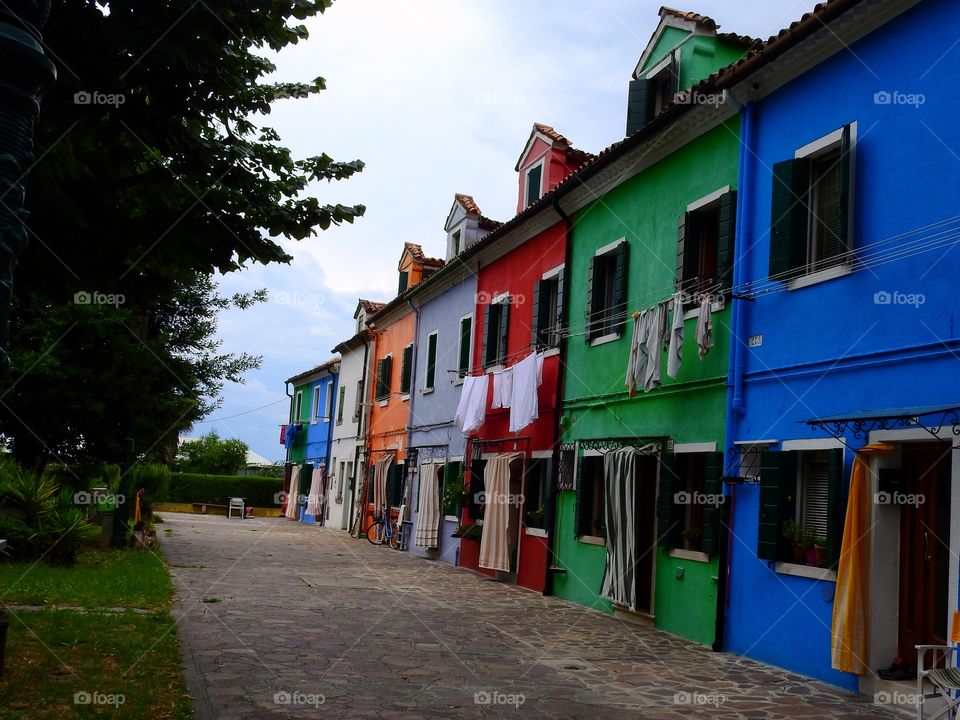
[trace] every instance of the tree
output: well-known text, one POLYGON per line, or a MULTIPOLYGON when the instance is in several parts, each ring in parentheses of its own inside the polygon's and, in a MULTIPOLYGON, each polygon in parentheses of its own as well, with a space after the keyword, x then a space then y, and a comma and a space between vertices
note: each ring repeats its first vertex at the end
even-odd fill
POLYGON ((180 445, 174 465, 177 470, 181 472, 233 475, 246 464, 248 445, 239 439, 221 439, 214 430, 198 439, 185 442, 180 445))
POLYGON ((0 387, 0 429, 21 461, 40 467, 52 456, 68 461, 119 459, 124 435, 134 437, 139 452, 170 447, 179 432, 217 407, 217 393, 225 380, 239 381, 258 359, 220 353, 214 340, 216 311, 230 304, 248 306, 266 296, 218 297, 211 274, 238 270, 248 263, 290 262, 278 239, 300 239, 362 215, 365 207, 324 204, 305 192, 314 180, 342 180, 363 169, 362 161, 334 162, 327 154, 296 160, 273 129, 260 123, 274 101, 316 94, 326 87, 323 77, 306 83, 265 82, 275 66, 261 51, 277 51, 308 36, 300 22, 329 8, 332 0, 229 0, 134 2, 127 0, 58 0, 45 31, 45 43, 58 66, 60 81, 46 97, 36 139, 36 158, 27 189, 29 246, 16 273, 11 352, 14 370, 0 387))

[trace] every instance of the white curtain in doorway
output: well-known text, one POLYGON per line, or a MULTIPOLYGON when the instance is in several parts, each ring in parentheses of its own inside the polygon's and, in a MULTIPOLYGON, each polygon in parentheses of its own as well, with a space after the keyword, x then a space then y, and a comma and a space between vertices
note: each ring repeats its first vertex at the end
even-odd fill
POLYGON ((605 520, 607 555, 600 595, 619 605, 635 610, 637 605, 636 582, 636 566, 638 561, 636 549, 636 524, 635 509, 636 489, 635 484, 637 461, 640 451, 631 447, 608 452, 604 458, 605 520))
POLYGON ((389 469, 393 461, 393 454, 388 454, 377 461, 374 466, 374 475, 373 479, 374 487, 374 516, 378 517, 388 503, 387 490, 387 484, 389 469))
POLYGON ((311 483, 307 500, 307 514, 315 517, 319 515, 321 511, 321 493, 323 489, 323 482, 324 468, 321 466, 315 466, 312 472, 311 483))
POLYGON ((285 516, 288 519, 297 519, 297 514, 301 469, 301 465, 294 465, 292 469, 290 484, 287 499, 287 506, 285 516))
POLYGON ((481 537, 479 567, 509 572, 510 568, 509 547, 510 491, 510 465, 521 453, 502 453, 489 460, 485 466, 484 477, 485 481, 483 529, 481 537))
POLYGON ((437 548, 438 540, 440 516, 440 508, 437 478, 437 463, 427 463, 420 466, 419 479, 418 504, 419 510, 417 518, 415 541, 416 546, 427 548, 437 548))

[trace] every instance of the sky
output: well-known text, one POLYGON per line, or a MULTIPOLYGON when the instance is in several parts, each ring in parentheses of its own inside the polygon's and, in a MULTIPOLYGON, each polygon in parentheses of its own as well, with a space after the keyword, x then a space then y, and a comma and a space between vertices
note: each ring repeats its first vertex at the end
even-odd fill
MULTIPOLYGON (((327 153, 341 162, 359 158, 367 164, 363 172, 344 182, 312 184, 306 192, 324 203, 365 204, 367 213, 353 225, 335 227, 307 240, 281 243, 294 260, 288 265, 254 265, 218 279, 222 294, 268 288, 270 300, 245 311, 224 311, 217 327, 223 351, 262 355, 262 367, 247 374, 245 384, 225 384, 221 407, 187 433, 195 436, 214 430, 223 437, 236 437, 273 462, 284 458, 278 430, 290 412, 283 380, 332 357, 332 347, 353 334, 353 314, 359 297, 383 301, 396 295, 397 265, 405 241, 421 244, 429 256, 443 257, 446 239, 443 226, 456 192, 471 194, 485 215, 504 222, 516 213, 517 176, 513 168, 535 121, 551 125, 578 147, 594 153, 623 138, 629 77, 658 23, 659 0, 338 0, 324 14, 307 22, 310 38, 271 57, 277 67, 276 81, 308 81, 323 75, 328 89, 308 99, 279 101, 262 124, 275 128, 297 158, 327 153)), ((813 8, 814 0, 697 0, 696 5, 678 7, 713 17, 722 30, 765 39, 813 8)))

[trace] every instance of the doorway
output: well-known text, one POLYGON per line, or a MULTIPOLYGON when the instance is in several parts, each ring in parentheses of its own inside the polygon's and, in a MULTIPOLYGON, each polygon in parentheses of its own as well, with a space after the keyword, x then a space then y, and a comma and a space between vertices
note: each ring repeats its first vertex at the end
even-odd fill
POLYGON ((949 588, 950 552, 950 478, 951 444, 939 443, 903 444, 903 487, 893 498, 900 506, 900 547, 898 644, 902 658, 910 657, 916 644, 946 644, 949 588))
POLYGON ((655 560, 657 549, 656 520, 657 498, 657 474, 658 464, 656 456, 644 454, 637 457, 636 465, 634 513, 636 520, 636 548, 637 568, 635 576, 637 605, 637 611, 653 615, 655 560))

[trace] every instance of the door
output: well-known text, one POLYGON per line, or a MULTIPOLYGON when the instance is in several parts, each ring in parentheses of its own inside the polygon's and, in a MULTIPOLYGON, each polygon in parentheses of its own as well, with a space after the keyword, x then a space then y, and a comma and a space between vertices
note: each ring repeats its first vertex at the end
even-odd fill
POLYGON ((515 583, 519 560, 519 548, 521 528, 521 512, 522 504, 520 500, 523 496, 523 480, 525 461, 524 457, 518 457, 510 463, 509 496, 509 519, 508 542, 511 572, 509 580, 515 583))
POLYGON ((918 644, 946 644, 950 537, 950 467, 951 445, 947 443, 903 444, 903 466, 904 488, 892 496, 900 508, 900 537, 899 620, 898 643, 901 657, 907 659, 915 655, 914 646, 918 644))
POLYGON ((636 585, 637 611, 652 614, 653 604, 655 561, 657 547, 656 526, 657 492, 657 470, 658 464, 654 455, 640 455, 637 460, 635 503, 636 532, 637 536, 636 555, 636 585))

